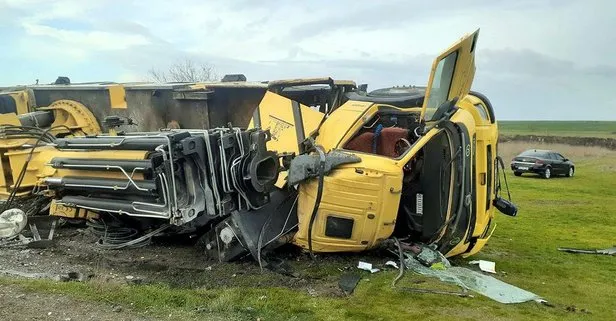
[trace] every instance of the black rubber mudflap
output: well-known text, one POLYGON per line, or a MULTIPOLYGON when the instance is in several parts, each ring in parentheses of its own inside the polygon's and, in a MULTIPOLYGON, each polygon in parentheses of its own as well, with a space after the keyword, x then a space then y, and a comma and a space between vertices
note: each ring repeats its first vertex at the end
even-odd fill
POLYGON ((231 216, 220 222, 210 231, 201 238, 200 242, 205 248, 205 252, 208 257, 222 261, 232 261, 251 254, 256 260, 259 244, 259 236, 262 232, 260 247, 270 250, 285 243, 276 241, 296 228, 298 221, 296 209, 297 192, 293 190, 277 190, 270 194, 270 202, 258 210, 232 212, 231 216))

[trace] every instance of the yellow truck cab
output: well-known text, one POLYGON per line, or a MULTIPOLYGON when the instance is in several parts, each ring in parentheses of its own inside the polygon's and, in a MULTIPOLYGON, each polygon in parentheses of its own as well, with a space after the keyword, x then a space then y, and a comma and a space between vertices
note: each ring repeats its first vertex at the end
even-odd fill
POLYGON ((496 192, 497 124, 492 106, 486 97, 470 90, 475 70, 474 58, 478 30, 454 44, 435 59, 427 87, 396 88, 396 94, 370 94, 355 92, 347 94, 348 101, 326 115, 273 93, 267 93, 249 125, 271 130, 273 139, 268 142, 268 149, 297 155, 279 179, 277 186, 283 188, 294 186, 298 189, 297 210, 298 228, 292 239, 293 243, 315 252, 361 251, 375 247, 392 236, 415 243, 434 244, 446 256, 471 255, 480 250, 490 238, 496 192))

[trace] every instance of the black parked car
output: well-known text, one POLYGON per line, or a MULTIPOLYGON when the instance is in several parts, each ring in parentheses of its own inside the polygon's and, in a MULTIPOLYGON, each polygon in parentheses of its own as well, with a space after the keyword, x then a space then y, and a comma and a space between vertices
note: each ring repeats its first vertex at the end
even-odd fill
POLYGON ((548 150, 541 150, 533 149, 531 150, 527 150, 521 153, 514 158, 511 163, 511 168, 514 172, 514 176, 520 176, 524 173, 533 173, 538 174, 547 179, 555 175, 564 175, 568 177, 573 177, 575 170, 575 166, 573 162, 557 152, 548 150))

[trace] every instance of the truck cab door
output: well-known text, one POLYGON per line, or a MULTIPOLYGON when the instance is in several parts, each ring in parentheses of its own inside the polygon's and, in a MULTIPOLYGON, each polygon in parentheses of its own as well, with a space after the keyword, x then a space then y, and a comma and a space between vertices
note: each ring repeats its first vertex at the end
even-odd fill
POLYGON ((478 28, 476 31, 465 36, 444 51, 434 60, 422 108, 421 119, 428 122, 437 119, 432 119, 438 107, 455 98, 461 99, 469 93, 474 76, 475 70, 474 56, 479 30, 478 28))

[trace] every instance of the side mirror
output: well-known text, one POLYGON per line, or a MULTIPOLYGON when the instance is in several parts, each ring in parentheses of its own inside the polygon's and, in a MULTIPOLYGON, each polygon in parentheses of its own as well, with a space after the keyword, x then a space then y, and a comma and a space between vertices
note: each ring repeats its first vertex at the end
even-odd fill
POLYGON ((493 200, 493 205, 502 213, 506 215, 514 217, 517 215, 518 209, 516 205, 509 201, 500 197, 497 197, 497 198, 493 200))
POLYGON ((568 158, 564 158, 563 161, 566 162, 570 160, 568 158))

